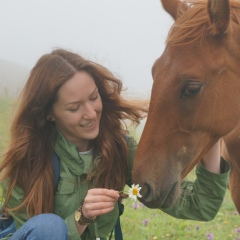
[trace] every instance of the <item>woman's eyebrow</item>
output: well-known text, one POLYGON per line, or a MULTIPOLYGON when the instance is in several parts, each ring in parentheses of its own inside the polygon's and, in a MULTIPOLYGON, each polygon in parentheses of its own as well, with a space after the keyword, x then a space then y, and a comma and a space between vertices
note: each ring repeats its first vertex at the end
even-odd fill
POLYGON ((96 87, 90 95, 90 96, 98 92, 98 88, 96 87))
MULTIPOLYGON (((65 104, 65 106, 76 104, 77 104, 81 103, 81 99, 80 101, 76 101, 70 102, 65 104)), ((96 87, 89 96, 91 96, 97 93, 98 92, 98 88, 96 87)))

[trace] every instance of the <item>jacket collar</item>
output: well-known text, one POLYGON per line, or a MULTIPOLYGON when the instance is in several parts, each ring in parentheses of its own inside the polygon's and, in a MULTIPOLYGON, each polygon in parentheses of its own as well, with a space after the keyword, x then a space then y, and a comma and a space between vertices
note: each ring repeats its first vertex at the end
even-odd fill
POLYGON ((71 171, 77 175, 88 174, 90 170, 92 164, 92 160, 93 156, 92 153, 88 154, 79 154, 77 147, 72 143, 66 140, 62 133, 58 130, 58 134, 56 142, 54 147, 54 151, 56 152, 60 159, 60 162, 64 163, 71 171))

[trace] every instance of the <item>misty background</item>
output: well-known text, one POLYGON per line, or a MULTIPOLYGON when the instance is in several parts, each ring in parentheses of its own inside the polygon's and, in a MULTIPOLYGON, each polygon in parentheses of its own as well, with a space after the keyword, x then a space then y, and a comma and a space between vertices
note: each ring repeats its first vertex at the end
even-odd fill
POLYGON ((171 18, 163 9, 160 0, 64 0, 1 0, 0 6, 0 95, 15 96, 19 93, 25 82, 31 69, 39 58, 44 54, 50 52, 55 48, 64 48, 78 53, 84 57, 97 62, 108 68, 118 77, 122 80, 129 94, 139 94, 149 96, 152 84, 151 69, 154 62, 161 54, 165 46, 165 40, 170 27, 173 22, 171 18))

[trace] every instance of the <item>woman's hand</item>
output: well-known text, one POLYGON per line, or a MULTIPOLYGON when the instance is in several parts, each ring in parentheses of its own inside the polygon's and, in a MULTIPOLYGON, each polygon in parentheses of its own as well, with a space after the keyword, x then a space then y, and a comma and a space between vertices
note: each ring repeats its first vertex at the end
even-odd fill
POLYGON ((82 207, 82 211, 85 218, 89 219, 93 219, 100 215, 102 215, 112 211, 114 208, 115 204, 119 197, 119 195, 118 191, 100 188, 96 188, 88 190, 87 194, 84 200, 84 203, 82 207))
POLYGON ((220 174, 220 139, 203 157, 202 163, 208 171, 215 173, 220 174))

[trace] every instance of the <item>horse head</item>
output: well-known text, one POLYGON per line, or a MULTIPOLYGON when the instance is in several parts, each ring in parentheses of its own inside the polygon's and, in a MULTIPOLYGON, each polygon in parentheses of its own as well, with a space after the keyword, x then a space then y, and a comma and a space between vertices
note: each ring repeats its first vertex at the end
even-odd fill
POLYGON ((219 0, 198 1, 194 0, 185 1, 171 0, 162 0, 163 8, 173 17, 174 22, 168 36, 165 49, 162 54, 155 62, 152 68, 153 83, 148 117, 140 140, 135 159, 133 173, 133 182, 141 185, 143 198, 139 199, 147 206, 151 208, 160 207, 170 207, 179 195, 179 187, 182 180, 202 158, 205 153, 221 138, 230 133, 239 126, 240 120, 240 29, 240 5, 239 1, 219 0))

